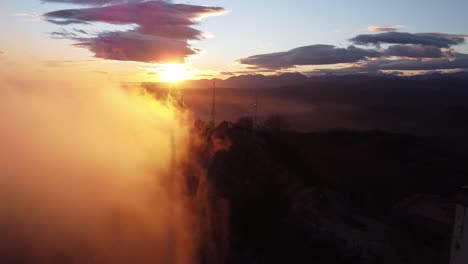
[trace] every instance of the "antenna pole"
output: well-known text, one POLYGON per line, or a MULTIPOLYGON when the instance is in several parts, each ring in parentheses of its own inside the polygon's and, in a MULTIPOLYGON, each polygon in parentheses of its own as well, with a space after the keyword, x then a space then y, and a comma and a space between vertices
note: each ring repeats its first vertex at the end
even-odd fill
POLYGON ((215 80, 213 80, 212 85, 212 114, 211 127, 214 129, 216 125, 216 91, 215 80))
POLYGON ((257 91, 254 91, 254 102, 253 107, 254 107, 253 111, 252 126, 252 131, 254 131, 255 130, 257 126, 258 112, 258 96, 257 91))

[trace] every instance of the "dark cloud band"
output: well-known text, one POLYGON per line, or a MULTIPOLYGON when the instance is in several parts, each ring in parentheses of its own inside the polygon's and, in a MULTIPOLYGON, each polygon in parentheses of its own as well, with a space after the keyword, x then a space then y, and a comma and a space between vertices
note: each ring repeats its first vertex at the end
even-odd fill
POLYGON ((391 56, 401 57, 420 58, 440 58, 445 55, 449 56, 452 54, 449 52, 443 52, 440 48, 433 46, 427 46, 410 44, 408 45, 393 45, 389 47, 384 51, 384 55, 391 56))
POLYGON ((384 32, 386 33, 372 34, 367 34, 359 35, 351 39, 350 41, 357 45, 367 45, 371 44, 375 45, 386 44, 413 44, 424 45, 449 48, 448 47, 465 43, 466 36, 460 35, 445 34, 429 33, 415 33, 417 34, 402 32, 384 32))
POLYGON ((345 48, 338 48, 332 45, 322 45, 314 45, 301 47, 285 52, 281 52, 257 55, 238 60, 243 64, 253 65, 262 68, 288 68, 300 65, 321 65, 343 63, 350 63, 355 62, 369 58, 379 56, 379 51, 363 49, 352 46, 345 48))

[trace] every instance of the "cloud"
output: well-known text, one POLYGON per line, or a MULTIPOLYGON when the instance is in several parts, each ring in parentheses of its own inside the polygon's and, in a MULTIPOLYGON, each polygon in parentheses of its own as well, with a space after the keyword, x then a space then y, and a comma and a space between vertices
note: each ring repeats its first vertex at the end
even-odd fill
POLYGON ((15 14, 11 14, 11 16, 15 17, 19 17, 36 18, 41 17, 41 15, 37 13, 13 13, 15 14))
POLYGON ((408 45, 393 45, 389 47, 385 50, 384 54, 388 56, 406 57, 419 58, 440 58, 446 55, 450 55, 450 51, 445 53, 439 48, 434 46, 427 46, 410 44, 408 45))
POLYGON ((408 70, 437 70, 468 69, 467 60, 467 54, 458 53, 450 46, 466 42, 467 35, 459 35, 439 33, 409 33, 388 32, 379 34, 365 35, 360 35, 350 40, 357 44, 373 44, 378 46, 382 43, 387 44, 385 48, 360 48, 352 45, 346 48, 341 48, 331 45, 318 44, 296 48, 289 51, 255 55, 238 60, 242 64, 248 65, 247 69, 252 72, 266 69, 271 70, 289 69, 299 66, 314 66, 337 64, 355 64, 351 67, 340 65, 336 65, 331 69, 317 69, 312 73, 335 73, 339 74, 373 72, 384 70, 404 71, 408 70))
POLYGON ((381 32, 396 31, 405 27, 402 25, 373 25, 368 27, 368 30, 372 32, 381 32))
POLYGON ((445 34, 439 33, 418 33, 394 32, 384 32, 386 33, 372 34, 367 34, 359 35, 349 40, 357 45, 367 45, 371 44, 375 45, 386 44, 413 44, 424 45, 449 48, 448 47, 465 43, 465 40, 468 36, 464 35, 445 34))
POLYGON ((148 34, 163 37, 177 39, 203 39, 203 32, 194 28, 186 26, 154 25, 147 25, 144 27, 142 27, 135 31, 137 31, 143 34, 148 34))
POLYGON ((95 60, 59 60, 53 61, 55 60, 51 60, 49 61, 42 61, 42 63, 45 67, 54 68, 71 67, 76 68, 74 67, 79 67, 88 66, 86 65, 90 62, 92 62, 95 60))
POLYGON ((320 44, 316 45, 313 45, 301 47, 284 52, 256 55, 238 60, 242 64, 254 65, 259 68, 289 68, 300 65, 321 65, 343 63, 351 63, 363 60, 367 60, 369 58, 381 56, 379 52, 375 50, 365 49, 358 48, 354 46, 350 46, 347 48, 338 48, 332 45, 325 45, 320 44))
POLYGON ((468 69, 468 54, 455 53, 453 59, 446 58, 436 59, 411 59, 389 60, 384 59, 366 62, 361 68, 364 68, 370 70, 396 70, 400 71, 411 70, 437 70, 460 69, 468 69))
POLYGON ((218 73, 221 75, 226 75, 230 76, 237 75, 249 75, 261 73, 282 73, 277 71, 269 69, 260 69, 254 68, 256 69, 252 69, 233 71, 223 71, 218 73))
POLYGON ((61 3, 72 4, 87 5, 100 6, 109 4, 113 4, 130 3, 142 2, 145 0, 43 0, 43 2, 50 2, 61 3))
POLYGON ((203 210, 198 204, 200 199, 189 200, 185 189, 187 165, 193 160, 189 156, 190 129, 192 122, 185 112, 167 103, 155 100, 142 90, 130 87, 122 88, 101 78, 62 76, 61 82, 29 80, 34 78, 25 72, 16 72, 12 75, 2 70, 0 74, 0 146, 0 162, 1 166, 0 187, 1 200, 0 207, 0 263, 197 263, 198 250, 211 235, 201 236, 198 232, 201 220, 195 213, 203 210))
POLYGON ((400 59, 396 60, 384 59, 379 59, 363 62, 350 67, 335 69, 319 69, 313 72, 318 73, 348 74, 367 73, 372 73, 380 71, 428 71, 449 70, 468 69, 468 54, 455 53, 453 58, 422 59, 400 59))
POLYGON ((47 2, 56 2, 95 5, 96 7, 60 10, 44 14, 44 20, 60 25, 103 23, 115 25, 126 25, 135 27, 125 31, 104 32, 91 36, 83 37, 83 31, 77 36, 77 32, 63 31, 53 33, 54 37, 67 38, 80 41, 74 46, 87 48, 94 53, 97 58, 116 60, 123 60, 164 63, 169 62, 183 62, 187 56, 197 53, 197 50, 190 48, 189 41, 203 38, 203 32, 192 27, 198 24, 200 20, 208 16, 222 14, 225 10, 220 7, 201 6, 186 4, 176 4, 165 1, 99 1, 95 0, 75 1, 67 1, 51 0, 47 2))
POLYGON ((125 24, 135 24, 142 27, 149 27, 155 25, 167 25, 171 26, 180 25, 193 25, 197 24, 197 19, 205 16, 219 14, 225 10, 219 7, 198 6, 185 4, 174 4, 163 1, 147 1, 145 2, 140 2, 99 7, 61 10, 47 13, 43 15, 51 22, 58 21, 62 23, 66 22, 73 23, 78 21, 87 23, 92 22, 100 22, 120 25, 125 24))
POLYGON ((69 20, 63 20, 47 19, 48 18, 44 19, 48 22, 58 25, 63 25, 80 24, 87 25, 91 23, 81 21, 79 20, 67 19, 69 20))
POLYGON ((87 41, 75 44, 75 46, 89 49, 98 58, 113 60, 126 61, 153 62, 179 63, 183 63, 185 57, 197 53, 190 48, 186 41, 142 34, 132 31, 125 32, 115 32, 103 33, 98 36, 87 41))
POLYGON ((73 30, 77 33, 78 33, 86 35, 88 34, 88 32, 82 29, 78 29, 74 28, 73 30))
POLYGON ((74 29, 72 30, 74 31, 62 29, 59 31, 57 31, 50 33, 51 37, 55 39, 70 39, 79 41, 83 41, 87 39, 88 37, 88 33, 84 31, 82 33, 80 30, 74 29))
POLYGON ((34 22, 41 21, 42 15, 38 13, 14 13, 9 15, 16 18, 19 18, 24 21, 30 21, 34 22))

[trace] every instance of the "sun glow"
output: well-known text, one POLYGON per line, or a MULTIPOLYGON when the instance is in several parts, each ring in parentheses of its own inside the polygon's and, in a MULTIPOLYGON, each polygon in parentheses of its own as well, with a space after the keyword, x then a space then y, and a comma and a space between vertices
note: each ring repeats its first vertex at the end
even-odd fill
POLYGON ((164 82, 176 82, 185 80, 187 77, 187 72, 183 64, 167 64, 162 66, 161 70, 158 72, 160 77, 160 80, 164 82))

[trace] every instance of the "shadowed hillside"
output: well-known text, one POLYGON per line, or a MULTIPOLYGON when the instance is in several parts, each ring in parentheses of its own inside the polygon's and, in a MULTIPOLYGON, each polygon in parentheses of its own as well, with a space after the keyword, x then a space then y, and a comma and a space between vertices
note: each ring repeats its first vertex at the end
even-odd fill
POLYGON ((432 138, 376 131, 356 132, 343 130, 315 133, 302 133, 262 126, 254 133, 243 119, 236 123, 223 122, 214 130, 208 133, 208 144, 215 146, 223 142, 207 164, 208 177, 217 194, 215 200, 223 200, 227 206, 223 208, 229 217, 229 263, 360 263, 446 263, 450 246, 451 222, 454 212, 454 202, 446 202, 449 222, 435 222, 426 226, 422 224, 425 220, 415 220, 402 211, 410 199, 434 199, 435 204, 452 200, 459 187, 468 184, 468 168, 463 161, 468 157, 467 153, 443 144, 432 138), (410 229, 411 223, 417 223, 417 227, 410 229))

